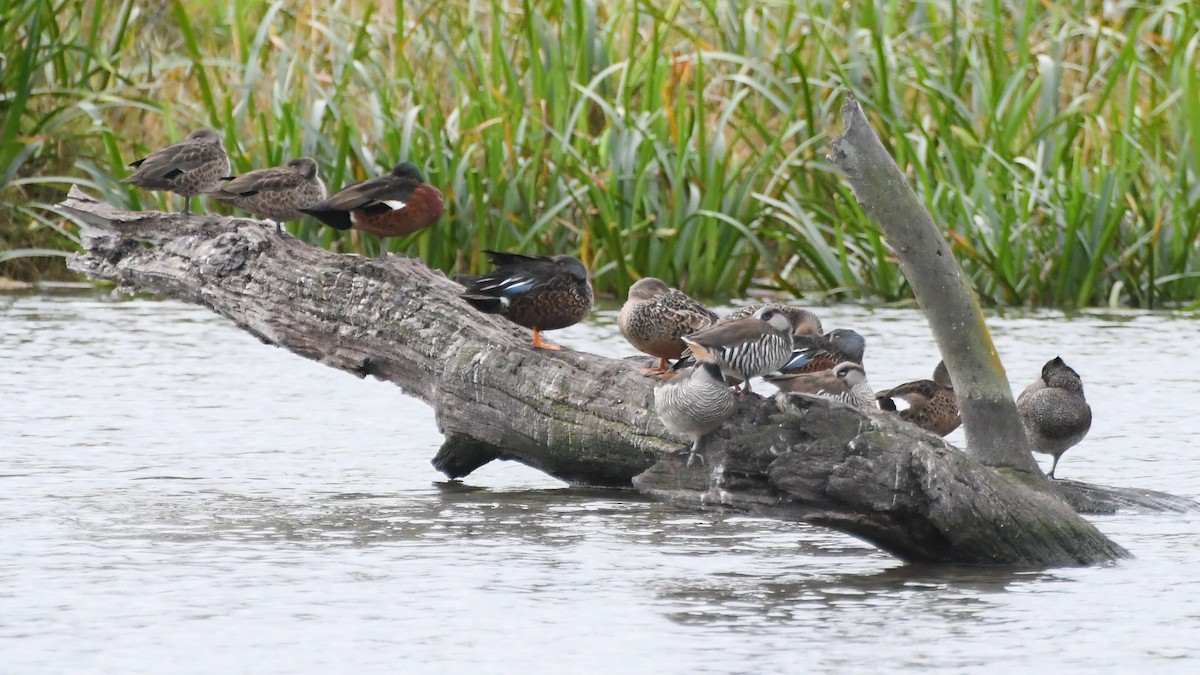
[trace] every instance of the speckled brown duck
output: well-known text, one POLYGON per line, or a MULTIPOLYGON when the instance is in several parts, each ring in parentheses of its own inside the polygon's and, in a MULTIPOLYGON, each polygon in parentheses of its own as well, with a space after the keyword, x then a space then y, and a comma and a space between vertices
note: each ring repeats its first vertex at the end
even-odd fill
POLYGON ((533 347, 556 350, 562 347, 544 342, 541 337, 541 331, 560 329, 576 324, 587 316, 592 306, 593 294, 587 270, 580 260, 570 256, 560 255, 551 257, 484 251, 497 269, 480 277, 466 278, 470 285, 461 295, 465 301, 482 312, 501 315, 515 323, 533 330, 533 347))
POLYGON ((443 213, 444 203, 442 193, 424 180, 422 173, 414 163, 405 161, 397 165, 391 173, 347 187, 321 202, 298 210, 313 216, 325 224, 339 230, 353 229, 382 238, 403 236, 433 225, 443 213))
POLYGON ((277 230, 281 232, 283 222, 300 219, 306 215, 298 209, 310 207, 326 199, 326 188, 319 176, 317 163, 309 157, 291 159, 286 165, 253 171, 234 177, 227 178, 209 195, 260 217, 267 218, 275 222, 277 230))
POLYGON ((943 362, 939 362, 933 374, 933 380, 919 380, 899 385, 889 390, 881 391, 876 394, 876 402, 880 409, 895 413, 902 419, 941 436, 948 435, 960 426, 961 420, 958 402, 947 370, 943 362), (902 399, 908 407, 899 411, 894 399, 902 399))
POLYGON ((1023 391, 1017 401, 1017 408, 1030 446, 1033 451, 1053 456, 1053 464, 1048 476, 1053 479, 1058 462, 1063 453, 1081 441, 1091 428, 1092 412, 1086 401, 1080 376, 1058 356, 1044 364, 1040 377, 1023 391))
POLYGON ((184 140, 157 150, 149 155, 129 164, 137 170, 122 181, 144 189, 168 191, 185 196, 184 214, 190 214, 190 196, 207 193, 217 187, 221 178, 229 175, 230 164, 219 133, 210 129, 201 129, 193 132, 184 140))
POLYGON ((717 316, 702 304, 694 300, 681 291, 671 288, 664 282, 656 278, 649 277, 640 280, 630 287, 627 300, 623 306, 618 317, 618 325, 622 334, 633 347, 659 359, 658 367, 646 369, 647 374, 663 374, 667 372, 668 359, 679 359, 685 347, 682 337, 710 327, 717 321, 717 316))

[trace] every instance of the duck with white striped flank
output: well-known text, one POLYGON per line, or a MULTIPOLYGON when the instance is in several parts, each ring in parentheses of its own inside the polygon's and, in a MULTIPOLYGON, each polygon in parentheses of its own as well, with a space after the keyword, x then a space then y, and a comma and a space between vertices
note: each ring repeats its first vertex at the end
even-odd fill
POLYGON ((781 392, 809 394, 837 400, 859 408, 871 407, 875 400, 875 394, 868 382, 862 365, 850 362, 844 362, 829 370, 811 373, 793 373, 769 375, 765 379, 779 388, 781 392))
MULTIPOLYGON (((347 187, 325 200, 299 210, 338 230, 354 229, 382 238, 403 236, 433 225, 444 211, 443 194, 435 187, 425 182, 420 170, 414 163, 406 161, 396 165, 391 173, 347 187)), ((385 251, 381 241, 381 255, 385 251)))
POLYGON ((728 378, 744 381, 744 392, 751 392, 750 378, 775 371, 784 365, 791 356, 793 324, 787 314, 778 307, 765 306, 749 317, 728 322, 682 338, 697 360, 717 363, 728 378))

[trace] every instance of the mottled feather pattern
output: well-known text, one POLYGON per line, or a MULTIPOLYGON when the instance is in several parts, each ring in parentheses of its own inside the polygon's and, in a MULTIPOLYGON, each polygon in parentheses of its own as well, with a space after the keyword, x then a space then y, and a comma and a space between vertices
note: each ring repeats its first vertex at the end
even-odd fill
POLYGON ((781 370, 787 372, 809 373, 829 370, 844 362, 862 363, 865 351, 865 341, 861 335, 850 329, 837 329, 824 336, 818 335, 798 336, 794 337, 794 352, 788 362, 781 370))
POLYGON ((935 380, 919 380, 902 384, 889 390, 881 391, 876 394, 876 401, 880 409, 895 413, 902 419, 933 433, 944 436, 952 432, 962 424, 957 399, 952 387, 948 386, 949 378, 943 363, 939 363, 934 375, 935 380), (909 407, 898 411, 894 399, 903 400, 909 407))
POLYGON ((230 164, 219 134, 212 129, 202 129, 193 132, 183 141, 157 150, 146 157, 130 163, 137 170, 122 181, 145 189, 170 191, 185 197, 185 213, 190 212, 190 197, 208 192, 216 188, 222 178, 229 174, 230 164))
POLYGON ((302 218, 304 214, 298 210, 318 203, 326 197, 325 185, 318 176, 316 162, 308 158, 295 158, 283 166, 254 171, 235 177, 228 178, 225 183, 213 191, 210 195, 255 215, 271 219, 279 223, 302 218))
POLYGON ((538 331, 565 328, 582 320, 591 311, 593 296, 586 269, 581 262, 570 256, 532 256, 486 251, 490 260, 499 267, 492 272, 478 277, 461 296, 480 311, 502 314, 515 323, 538 331))
POLYGON ((701 304, 677 289, 672 289, 659 279, 647 278, 638 281, 630 288, 628 300, 622 307, 618 317, 618 326, 623 336, 638 350, 661 359, 660 371, 665 370, 665 359, 678 359, 685 348, 682 337, 712 326, 717 319, 716 315, 701 304))

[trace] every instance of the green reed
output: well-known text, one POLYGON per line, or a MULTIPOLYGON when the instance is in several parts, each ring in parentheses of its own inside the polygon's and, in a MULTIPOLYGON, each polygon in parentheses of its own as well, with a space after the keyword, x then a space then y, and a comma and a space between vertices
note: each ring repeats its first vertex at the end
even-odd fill
MULTIPOLYGON (((223 129, 236 172, 313 155, 332 189, 385 172, 402 159, 414 159, 447 197, 447 213, 435 228, 388 244, 447 271, 479 271, 487 248, 580 255, 593 271, 598 291, 619 294, 638 277, 656 275, 702 296, 736 296, 752 285, 820 297, 902 300, 910 295, 889 248, 825 157, 845 91, 853 91, 948 239, 984 302, 994 304, 1154 306, 1197 298, 1200 152, 1200 11, 1190 2, 1104 4, 1079 0, 1050 6, 1031 1, 840 3, 831 0, 732 2, 470 0, 304 3, 245 0, 105 4, 25 0, 11 3, 0 23, 0 39, 22 46, 1 63, 6 102, 0 162, 7 204, 0 230, 71 229, 49 206, 62 194, 62 175, 133 208, 178 206, 178 200, 121 186, 125 163, 202 125, 223 129)), ((289 228, 304 239, 342 251, 377 253, 375 240, 300 221, 289 228)))

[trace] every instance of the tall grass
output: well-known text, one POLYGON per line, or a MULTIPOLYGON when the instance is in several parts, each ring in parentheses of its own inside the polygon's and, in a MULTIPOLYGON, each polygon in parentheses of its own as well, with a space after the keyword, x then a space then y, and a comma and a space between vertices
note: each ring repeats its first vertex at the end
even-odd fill
MULTIPOLYGON (((201 125, 223 129, 236 172, 279 163, 294 155, 314 155, 334 188, 384 172, 400 159, 414 159, 447 196, 448 213, 436 228, 389 244, 445 270, 478 270, 485 248, 576 253, 593 269, 598 290, 618 294, 640 276, 656 275, 702 296, 735 296, 752 285, 835 298, 904 299, 910 294, 888 247, 825 158, 845 89, 854 92, 937 221, 943 224, 977 291, 987 304, 1130 305, 1188 302, 1197 297, 1200 214, 1200 10, 1189 0, 1155 3, 938 1, 874 3, 616 0, 470 0, 304 3, 252 0, 106 4, 16 0, 0 22, 0 40, 22 46, 4 59, 3 198, 19 205, 4 228, 67 227, 49 208, 62 186, 46 176, 67 175, 132 208, 166 207, 171 197, 135 191, 116 182, 126 162, 201 125)), ((375 253, 376 241, 303 223, 291 224, 295 235, 332 248, 375 253)))

